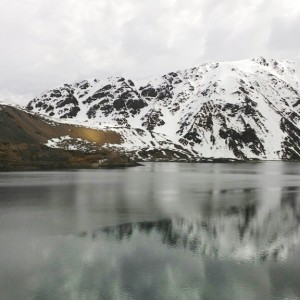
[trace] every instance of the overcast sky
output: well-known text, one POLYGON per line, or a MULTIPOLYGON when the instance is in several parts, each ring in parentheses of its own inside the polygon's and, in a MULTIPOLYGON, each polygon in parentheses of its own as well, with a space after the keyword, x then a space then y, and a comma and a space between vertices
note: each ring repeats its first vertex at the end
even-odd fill
POLYGON ((8 0, 0 0, 0 36, 1 40, 0 55, 0 93, 5 98, 13 98, 18 102, 37 95, 43 91, 61 84, 89 78, 100 78, 115 75, 121 75, 133 78, 141 78, 160 75, 175 70, 196 66, 207 61, 237 60, 250 57, 263 56, 296 60, 300 58, 300 0, 8 0))

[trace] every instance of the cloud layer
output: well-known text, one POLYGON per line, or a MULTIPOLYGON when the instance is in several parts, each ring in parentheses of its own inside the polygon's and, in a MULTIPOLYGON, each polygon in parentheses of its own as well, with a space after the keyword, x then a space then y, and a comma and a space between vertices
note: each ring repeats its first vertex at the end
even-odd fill
POLYGON ((8 94, 34 95, 60 84, 93 77, 99 78, 114 75, 122 75, 135 78, 154 76, 178 69, 196 66, 206 61, 236 60, 260 55, 277 58, 300 59, 300 40, 298 36, 300 29, 300 0, 230 0, 226 1, 216 0, 162 0, 22 0, 0 1, 0 36, 1 40, 0 55, 0 92, 8 94))

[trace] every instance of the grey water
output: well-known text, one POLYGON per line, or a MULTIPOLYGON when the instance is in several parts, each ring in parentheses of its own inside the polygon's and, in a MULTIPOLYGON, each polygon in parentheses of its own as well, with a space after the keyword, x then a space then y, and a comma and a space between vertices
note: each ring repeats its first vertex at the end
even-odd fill
POLYGON ((143 299, 147 300, 200 299, 300 299, 300 163, 288 162, 261 162, 257 163, 201 164, 173 163, 147 163, 141 167, 116 170, 84 170, 37 172, 0 172, 0 300, 26 299, 96 299, 143 299))

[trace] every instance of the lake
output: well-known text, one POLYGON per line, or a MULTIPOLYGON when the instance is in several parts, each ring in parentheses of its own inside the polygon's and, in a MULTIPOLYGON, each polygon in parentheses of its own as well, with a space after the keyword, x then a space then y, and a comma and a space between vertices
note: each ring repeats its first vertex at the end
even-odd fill
POLYGON ((55 299, 89 300, 130 299, 160 300, 187 299, 244 299, 300 299, 300 163, 290 162, 260 162, 256 163, 205 163, 201 164, 177 163, 147 163, 142 167, 114 170, 84 170, 37 172, 0 172, 0 300, 55 299))

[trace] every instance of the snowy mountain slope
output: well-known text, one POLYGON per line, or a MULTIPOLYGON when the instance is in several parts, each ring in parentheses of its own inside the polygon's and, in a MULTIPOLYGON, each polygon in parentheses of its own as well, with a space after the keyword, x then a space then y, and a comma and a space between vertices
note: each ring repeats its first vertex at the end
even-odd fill
MULTIPOLYGON (((158 138, 168 140, 169 145, 175 144, 189 152, 190 158, 279 159, 300 159, 300 84, 299 77, 295 70, 295 64, 288 61, 267 60, 261 57, 260 58, 235 62, 211 63, 204 64, 199 67, 170 73, 159 78, 144 82, 134 81, 120 77, 103 80, 87 80, 74 84, 68 84, 46 92, 29 103, 26 109, 65 121, 103 129, 108 128, 126 132, 126 142, 121 146, 128 151, 128 141, 134 140, 134 130, 142 130, 143 134, 138 138, 143 147, 160 149, 158 138)), ((134 143, 134 152, 140 149, 139 143, 134 143)))

